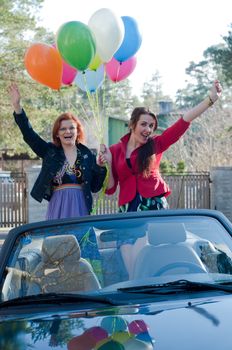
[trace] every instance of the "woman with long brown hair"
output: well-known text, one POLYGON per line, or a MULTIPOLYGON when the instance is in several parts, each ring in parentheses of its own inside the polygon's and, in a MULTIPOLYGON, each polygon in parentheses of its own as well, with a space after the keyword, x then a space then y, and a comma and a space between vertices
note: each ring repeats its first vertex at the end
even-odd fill
POLYGON ((166 198, 170 195, 171 191, 163 179, 159 171, 159 167, 163 152, 167 150, 171 145, 178 141, 181 136, 187 131, 192 121, 208 109, 217 100, 221 93, 222 89, 220 83, 216 79, 212 86, 208 96, 200 103, 188 111, 160 135, 154 135, 154 132, 157 128, 157 119, 154 113, 144 107, 138 107, 134 109, 131 115, 129 126, 130 130, 128 134, 124 135, 119 142, 109 147, 109 149, 105 146, 98 159, 98 164, 109 163, 110 172, 107 193, 112 195, 116 190, 118 183, 120 187, 118 204, 120 212, 131 211, 167 209, 168 206, 166 198))

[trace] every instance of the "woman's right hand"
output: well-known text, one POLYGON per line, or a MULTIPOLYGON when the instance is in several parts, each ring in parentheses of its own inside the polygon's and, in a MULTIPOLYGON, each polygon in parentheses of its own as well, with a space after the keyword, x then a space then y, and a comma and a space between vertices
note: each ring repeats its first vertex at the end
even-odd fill
POLYGON ((12 83, 9 87, 8 90, 11 101, 11 102, 16 113, 19 114, 23 111, 22 110, 20 103, 21 98, 20 93, 18 87, 16 83, 12 83))
POLYGON ((100 146, 100 150, 98 155, 97 160, 98 165, 103 166, 107 163, 110 164, 111 164, 112 160, 112 155, 110 150, 106 145, 102 144, 100 146))

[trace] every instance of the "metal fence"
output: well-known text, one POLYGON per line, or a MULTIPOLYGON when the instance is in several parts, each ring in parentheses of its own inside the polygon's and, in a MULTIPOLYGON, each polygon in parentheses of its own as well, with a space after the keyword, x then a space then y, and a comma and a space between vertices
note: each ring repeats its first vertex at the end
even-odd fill
MULTIPOLYGON (((169 205, 170 209, 184 208, 193 209, 197 208, 201 208, 210 209, 210 176, 208 172, 202 172, 198 173, 194 173, 172 174, 168 175, 168 174, 163 175, 164 179, 171 189, 172 191, 171 195, 167 198, 169 205)), ((112 213, 116 213, 118 211, 117 200, 118 196, 118 192, 110 196, 105 196, 102 201, 98 201, 100 194, 94 195, 94 207, 96 214, 112 213)))
MULTIPOLYGON (((163 175, 163 177, 172 190, 172 194, 168 198, 170 209, 181 208, 210 208, 210 177, 208 172, 202 173, 192 173, 163 175)), ((26 174, 18 173, 12 175, 13 182, 6 182, 0 178, 0 227, 14 227, 28 222, 28 212, 27 187, 26 174)), ((118 195, 118 191, 115 194, 110 196, 106 195, 100 200, 101 196, 99 193, 94 195, 94 214, 103 214, 118 213, 118 208, 117 201, 118 195)))
POLYGON ((18 226, 22 224, 27 223, 28 219, 28 212, 26 184, 26 175, 21 173, 11 174, 11 177, 7 179, 0 176, 0 227, 11 227, 18 226))

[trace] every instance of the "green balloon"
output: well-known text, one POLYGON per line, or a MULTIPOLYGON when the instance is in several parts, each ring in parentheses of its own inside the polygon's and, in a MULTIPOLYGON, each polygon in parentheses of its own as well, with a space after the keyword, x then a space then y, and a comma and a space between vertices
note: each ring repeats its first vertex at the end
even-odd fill
POLYGON ((89 65, 96 53, 96 45, 94 36, 89 27, 85 24, 81 22, 77 21, 72 21, 64 24, 60 27, 57 33, 57 37, 56 44, 58 50, 64 60, 71 66, 81 71, 85 70, 89 65))

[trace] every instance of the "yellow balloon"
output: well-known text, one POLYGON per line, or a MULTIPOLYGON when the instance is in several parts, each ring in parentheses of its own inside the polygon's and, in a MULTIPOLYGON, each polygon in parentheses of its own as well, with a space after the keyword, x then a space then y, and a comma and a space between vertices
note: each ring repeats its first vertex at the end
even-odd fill
POLYGON ((134 335, 128 332, 127 332, 121 331, 123 332, 116 332, 112 334, 111 338, 116 341, 117 341, 122 344, 124 343, 133 337, 134 335))
POLYGON ((96 54, 90 64, 88 68, 91 70, 95 70, 102 64, 102 60, 100 58, 98 54, 96 54))

